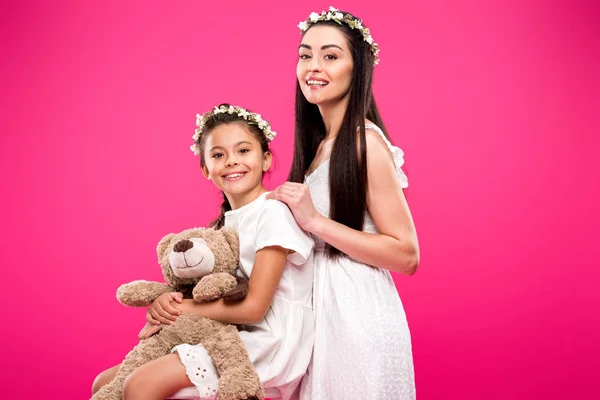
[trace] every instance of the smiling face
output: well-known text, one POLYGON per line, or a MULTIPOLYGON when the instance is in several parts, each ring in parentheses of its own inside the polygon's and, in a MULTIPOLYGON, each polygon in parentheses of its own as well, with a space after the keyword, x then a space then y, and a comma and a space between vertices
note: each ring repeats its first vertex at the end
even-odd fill
POLYGON ((324 25, 318 25, 311 27, 304 35, 299 50, 299 58, 297 66, 297 78, 301 89, 307 101, 313 104, 322 105, 342 101, 348 94, 352 81, 353 57, 346 37, 342 31, 336 27, 324 25))
POLYGON ((251 134, 246 124, 242 122, 222 124, 211 130, 207 135, 204 145, 203 163, 202 170, 203 174, 225 193, 233 210, 247 204, 256 198, 264 189, 262 185, 263 173, 270 168, 272 156, 269 151, 263 151, 261 144, 255 136, 251 134))

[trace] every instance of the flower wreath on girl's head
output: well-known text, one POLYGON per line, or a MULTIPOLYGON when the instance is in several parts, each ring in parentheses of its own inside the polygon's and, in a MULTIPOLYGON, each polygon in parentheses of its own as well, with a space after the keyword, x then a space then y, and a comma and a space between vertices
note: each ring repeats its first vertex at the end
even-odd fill
POLYGON ((197 128, 194 135, 193 134, 194 144, 189 148, 194 152, 194 156, 200 154, 199 142, 200 136, 204 129, 207 120, 213 116, 219 114, 224 114, 237 115, 242 121, 242 119, 249 124, 256 125, 263 133, 269 142, 273 140, 277 133, 272 130, 268 121, 262 119, 261 115, 256 113, 250 112, 243 107, 230 105, 221 105, 219 106, 215 106, 213 110, 205 113, 196 115, 196 122, 197 128))

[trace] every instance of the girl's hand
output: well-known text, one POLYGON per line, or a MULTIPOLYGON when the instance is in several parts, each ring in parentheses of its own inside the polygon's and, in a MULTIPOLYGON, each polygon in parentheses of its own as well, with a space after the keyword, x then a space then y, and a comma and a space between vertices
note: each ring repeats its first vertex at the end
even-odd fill
POLYGON ((146 318, 149 323, 155 325, 165 324, 169 325, 178 318, 181 312, 174 306, 173 302, 182 303, 183 294, 179 292, 168 292, 170 293, 165 293, 156 298, 153 303, 149 307, 146 314, 146 318))
POLYGON ((284 202, 290 209, 296 221, 301 228, 309 232, 314 232, 315 226, 322 217, 315 209, 308 187, 303 184, 291 182, 286 182, 280 186, 266 196, 267 199, 274 199, 284 202))
POLYGON ((140 341, 146 339, 150 337, 159 331, 163 327, 160 325, 154 325, 147 322, 138 335, 138 338, 140 341))

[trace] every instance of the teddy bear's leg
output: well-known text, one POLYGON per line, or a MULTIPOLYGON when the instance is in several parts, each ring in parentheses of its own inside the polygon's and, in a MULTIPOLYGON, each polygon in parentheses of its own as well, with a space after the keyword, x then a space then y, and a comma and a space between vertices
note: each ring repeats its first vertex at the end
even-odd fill
POLYGON ((183 313, 177 320, 186 320, 193 328, 185 330, 195 334, 185 340, 189 343, 201 343, 212 358, 219 376, 219 400, 264 399, 264 394, 261 382, 250 360, 246 349, 235 326, 183 313))
MULTIPOLYGON (((142 341, 129 352, 122 363, 113 381, 103 386, 92 398, 92 400, 122 400, 123 385, 126 378, 138 367, 169 353, 174 346, 181 343, 181 338, 177 333, 177 329, 165 329, 168 327, 163 327, 158 333, 142 341)), ((167 328, 174 328, 179 325, 177 321, 172 325, 167 328)))

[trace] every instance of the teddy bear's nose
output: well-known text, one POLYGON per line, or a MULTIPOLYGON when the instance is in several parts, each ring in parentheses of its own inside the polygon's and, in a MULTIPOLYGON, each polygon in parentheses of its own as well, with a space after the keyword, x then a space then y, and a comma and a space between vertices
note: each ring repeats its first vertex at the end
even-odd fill
POLYGON ((175 244, 174 247, 174 251, 177 252, 181 252, 181 253, 185 252, 193 247, 193 243, 189 240, 181 240, 175 244))

